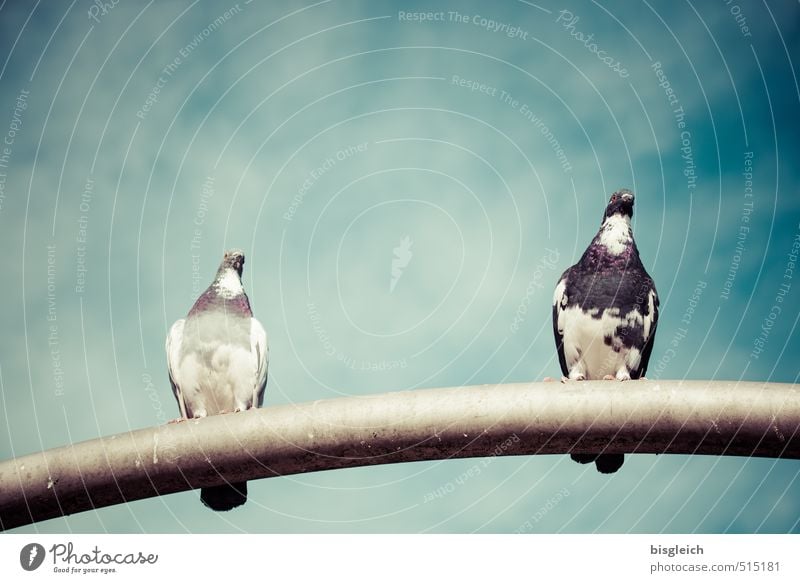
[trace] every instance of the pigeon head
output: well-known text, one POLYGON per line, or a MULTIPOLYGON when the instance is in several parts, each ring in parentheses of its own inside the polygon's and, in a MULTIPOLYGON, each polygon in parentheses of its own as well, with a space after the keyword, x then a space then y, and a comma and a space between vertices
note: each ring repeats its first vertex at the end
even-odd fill
POLYGON ((633 214, 634 198, 634 193, 627 189, 620 189, 612 194, 605 211, 604 218, 610 217, 616 214, 626 216, 630 218, 633 214))
POLYGON ((244 262, 244 254, 241 250, 235 249, 226 252, 220 265, 214 282, 212 288, 218 296, 228 300, 245 295, 241 280, 244 262))
POLYGON ((245 259, 244 253, 238 249, 233 249, 225 252, 219 271, 221 273, 232 268, 241 278, 245 259))

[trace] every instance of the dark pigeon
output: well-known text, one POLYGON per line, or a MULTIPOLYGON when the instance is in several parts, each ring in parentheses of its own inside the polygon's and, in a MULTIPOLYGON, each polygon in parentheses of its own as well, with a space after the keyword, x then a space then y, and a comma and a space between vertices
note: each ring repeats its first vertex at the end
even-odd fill
MULTIPOLYGON (((600 229, 579 261, 563 273, 555 290, 553 304, 553 327, 563 382, 599 379, 624 381, 643 378, 649 362, 657 325, 659 301, 654 283, 641 262, 630 224, 633 212, 634 194, 625 188, 611 195, 600 229)), ((613 473, 623 465, 623 454, 572 454, 572 459, 580 463, 595 463, 600 473, 613 473)))
MULTIPOLYGON (((213 282, 197 300, 186 318, 174 323, 167 338, 166 347, 170 380, 183 419, 200 418, 209 415, 241 411, 262 406, 267 379, 268 357, 267 335, 261 324, 253 317, 248 298, 242 286, 241 278, 245 255, 237 249, 226 252, 213 282)), ((212 510, 229 510, 245 503, 247 496, 246 482, 202 488, 201 501, 212 510)))

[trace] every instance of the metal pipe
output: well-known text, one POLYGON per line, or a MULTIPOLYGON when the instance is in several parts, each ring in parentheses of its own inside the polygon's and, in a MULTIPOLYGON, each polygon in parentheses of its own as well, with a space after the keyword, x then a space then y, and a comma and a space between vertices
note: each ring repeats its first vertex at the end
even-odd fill
POLYGON ((712 381, 639 381, 542 382, 419 390, 263 408, 148 428, 96 439, 0 462, 0 530, 87 510, 217 484, 332 469, 414 461, 504 455, 592 453, 706 454, 800 459, 800 396, 798 385, 754 382, 712 381))

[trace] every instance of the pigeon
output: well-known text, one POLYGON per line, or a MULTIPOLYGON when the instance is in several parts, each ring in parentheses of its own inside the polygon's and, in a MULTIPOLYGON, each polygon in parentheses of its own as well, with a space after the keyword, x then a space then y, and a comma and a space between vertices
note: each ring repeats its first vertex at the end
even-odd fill
MULTIPOLYGON (((599 379, 625 381, 644 377, 652 350, 658 319, 659 300, 654 283, 642 264, 630 224, 633 213, 634 195, 630 190, 622 189, 612 194, 605 210, 601 227, 579 261, 562 274, 554 292, 552 313, 554 334, 563 382, 599 379)), ((624 454, 572 454, 572 459, 579 463, 594 463, 600 473, 613 473, 623 465, 624 454)))
MULTIPOLYGON (((261 323, 253 317, 248 297, 243 288, 241 279, 245 256, 241 250, 230 250, 225 253, 213 282, 196 301, 185 319, 180 319, 173 324, 166 339, 166 349, 170 382, 180 410, 181 419, 201 418, 210 415, 241 411, 262 406, 267 379, 268 359, 267 335, 261 323)), ((247 496, 246 482, 201 488, 201 501, 209 508, 219 511, 230 510, 245 503, 247 496)))

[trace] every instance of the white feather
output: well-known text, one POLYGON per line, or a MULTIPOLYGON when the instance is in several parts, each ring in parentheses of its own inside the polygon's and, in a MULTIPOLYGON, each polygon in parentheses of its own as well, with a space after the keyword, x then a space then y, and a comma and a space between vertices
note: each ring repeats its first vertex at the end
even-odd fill
MULTIPOLYGON (((204 341, 199 344, 196 336, 192 340, 192 346, 184 342, 185 319, 177 321, 170 330, 166 345, 170 380, 183 418, 197 418, 225 411, 229 412, 262 406, 267 379, 268 359, 267 336, 263 326, 254 318, 250 318, 249 347, 237 343, 204 341)), ((220 326, 224 324, 224 318, 219 324, 213 320, 218 314, 200 318, 209 318, 193 325, 196 334, 196 327, 220 326)))
POLYGON ((617 255, 621 254, 632 240, 630 221, 630 217, 620 214, 613 214, 605 219, 600 231, 599 242, 606 247, 609 252, 613 255, 617 255))
POLYGON ((555 289, 553 299, 553 306, 559 305, 559 307, 563 307, 566 303, 565 291, 566 289, 566 277, 559 281, 555 289))
POLYGON ((647 316, 643 318, 642 322, 643 326, 644 338, 649 341, 652 329, 652 325, 656 317, 656 306, 657 298, 655 290, 651 289, 648 295, 648 306, 649 308, 647 316))
POLYGON ((215 286, 219 295, 226 299, 231 299, 243 293, 243 287, 239 275, 232 269, 226 269, 220 279, 216 282, 215 286))
POLYGON ((633 311, 620 318, 618 308, 604 309, 599 319, 585 312, 577 305, 561 311, 559 315, 559 332, 563 334, 563 347, 565 359, 570 378, 582 377, 589 379, 601 379, 608 374, 620 380, 626 380, 630 378, 628 371, 637 369, 642 356, 638 349, 625 347, 620 340, 613 338, 618 327, 641 319, 641 315, 633 311), (612 345, 605 344, 605 337, 612 337, 612 345))
POLYGON ((253 395, 253 407, 260 407, 263 401, 267 378, 269 359, 268 338, 265 330, 261 324, 257 319, 252 318, 250 335, 251 343, 251 353, 256 363, 255 380, 253 395))
POLYGON ((180 358, 182 343, 183 332, 185 323, 185 319, 178 319, 172 326, 167 336, 166 343, 166 350, 169 376, 173 391, 177 400, 182 418, 188 418, 183 394, 180 388, 180 381, 175 377, 180 367, 180 358))

